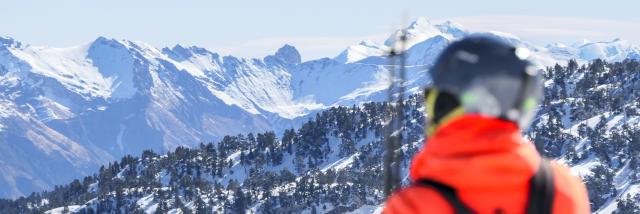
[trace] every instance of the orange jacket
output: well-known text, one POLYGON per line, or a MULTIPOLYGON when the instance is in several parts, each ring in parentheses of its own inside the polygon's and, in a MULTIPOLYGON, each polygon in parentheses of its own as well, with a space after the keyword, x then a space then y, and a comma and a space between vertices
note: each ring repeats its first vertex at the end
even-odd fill
MULTIPOLYGON (((523 138, 517 126, 513 123, 497 119, 489 118, 478 115, 465 115, 451 121, 438 129, 414 158, 410 170, 410 178, 414 181, 427 178, 450 186, 457 190, 458 195, 462 202, 478 213, 524 213, 529 189, 528 182, 538 169, 541 159, 534 146, 523 138)), ((453 213, 453 209, 440 193, 428 187, 420 186, 409 186, 394 193, 387 202, 383 213, 453 213)), ((552 163, 552 170, 554 175, 555 193, 552 209, 554 213, 590 213, 590 208, 587 193, 585 186, 578 178, 571 175, 566 167, 552 163)))

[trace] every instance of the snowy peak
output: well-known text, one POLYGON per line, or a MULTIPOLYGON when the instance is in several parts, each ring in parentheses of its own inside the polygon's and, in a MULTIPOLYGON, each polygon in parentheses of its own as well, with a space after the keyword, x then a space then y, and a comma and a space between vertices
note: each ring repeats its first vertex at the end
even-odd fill
POLYGON ((597 42, 593 42, 586 40, 568 46, 563 44, 557 43, 547 45, 546 47, 554 58, 563 59, 575 58, 581 60, 588 61, 596 59, 601 59, 609 61, 621 61, 628 58, 634 58, 640 54, 640 48, 637 47, 630 44, 625 40, 618 38, 611 41, 597 42))
POLYGON ((217 59, 218 55, 209 51, 207 49, 195 46, 185 47, 178 44, 171 48, 164 48, 162 49, 162 53, 170 57, 170 58, 180 62, 186 60, 195 56, 196 55, 210 55, 215 57, 217 59))
MULTIPOLYGON (((371 57, 378 57, 382 56, 391 48, 400 37, 404 31, 406 32, 407 40, 406 48, 409 49, 418 44, 435 37, 440 37, 449 40, 460 38, 469 34, 470 33, 459 24, 451 21, 447 21, 437 24, 433 24, 425 18, 421 17, 412 22, 407 28, 394 32, 382 45, 371 41, 364 41, 356 45, 352 45, 335 57, 334 60, 343 63, 350 63, 359 61, 371 57)), ((430 45, 422 45, 426 47, 430 45)))
POLYGON ((193 56, 192 52, 188 49, 178 44, 171 48, 164 48, 163 47, 162 52, 167 55, 171 58, 177 61, 183 61, 188 59, 193 56))
POLYGON ((127 50, 131 55, 139 59, 145 59, 148 61, 152 61, 155 59, 163 58, 165 57, 160 50, 153 46, 146 43, 140 41, 136 41, 120 39, 111 39, 103 37, 98 37, 95 41, 91 43, 91 46, 107 46, 114 50, 117 49, 123 50, 127 50))
POLYGON ((122 60, 131 61, 125 59, 130 57, 126 57, 131 55, 127 47, 121 43, 112 39, 108 39, 101 37, 91 43, 87 51, 87 58, 91 60, 94 65, 99 68, 103 67, 100 72, 106 76, 111 76, 121 69, 112 68, 112 64, 117 63, 122 60))
POLYGON ((10 37, 2 36, 0 36, 0 46, 17 47, 19 47, 23 45, 19 42, 10 37))
MULTIPOLYGON (((458 38, 467 34, 467 31, 459 24, 449 21, 439 24, 433 24, 425 18, 422 17, 417 19, 413 22, 404 30, 407 35, 407 49, 414 45, 425 40, 433 37, 439 35, 446 37, 450 39, 454 38, 458 38)), ((399 39, 402 34, 402 30, 398 30, 387 39, 384 44, 387 46, 392 46, 399 39)))
POLYGON ((458 23, 450 21, 445 21, 444 23, 438 24, 434 26, 441 31, 443 33, 452 35, 454 37, 460 37, 464 36, 468 34, 468 31, 465 29, 458 23))
POLYGON ((342 63, 350 63, 359 61, 368 57, 375 56, 381 56, 385 54, 387 47, 382 45, 380 45, 368 40, 363 41, 356 45, 352 45, 338 55, 333 59, 342 63))
POLYGON ((89 45, 90 49, 100 49, 112 51, 132 51, 136 49, 140 51, 144 50, 147 45, 140 42, 135 42, 131 41, 112 38, 108 38, 100 36, 89 45))
MULTIPOLYGON (((371 41, 364 41, 356 45, 351 45, 337 56, 333 59, 341 63, 352 63, 366 59, 368 63, 381 64, 380 57, 384 55, 395 43, 400 37, 404 31, 407 35, 407 43, 405 48, 410 49, 414 46, 436 37, 441 37, 435 40, 441 41, 443 39, 450 41, 460 38, 469 34, 470 33, 459 24, 451 21, 446 21, 435 25, 425 18, 421 17, 412 22, 409 26, 404 29, 394 32, 382 45, 371 41), (372 57, 376 59, 368 59, 366 58, 372 57)), ((422 51, 438 52, 439 49, 429 50, 424 50, 424 48, 416 48, 422 51)), ((421 45, 425 47, 431 46, 428 44, 421 45)), ((437 55, 437 53, 432 53, 429 55, 437 55)))
POLYGON ((561 43, 552 43, 554 44, 549 44, 545 46, 549 53, 556 58, 568 60, 569 59, 575 58, 577 50, 576 49, 561 43))
POLYGON ((112 38, 112 39, 101 36, 97 38, 91 43, 91 46, 101 45, 118 46, 122 46, 122 43, 117 40, 112 38))
MULTIPOLYGON (((426 39, 442 33, 440 30, 433 25, 425 18, 420 17, 409 25, 404 31, 406 31, 408 44, 406 45, 409 47, 426 39)), ((383 43, 387 46, 393 46, 397 40, 401 37, 403 30, 398 30, 394 33, 383 43)))
POLYGON ((490 37, 507 43, 517 47, 524 47, 531 48, 534 46, 523 41, 518 37, 512 34, 504 32, 496 31, 489 31, 487 32, 479 32, 470 34, 470 36, 477 36, 490 37))
POLYGON ((592 42, 586 39, 581 40, 583 41, 573 43, 572 42, 571 47, 576 48, 577 48, 586 44, 592 43, 592 42))
POLYGON ((606 59, 614 61, 618 61, 628 57, 626 56, 634 52, 638 52, 638 50, 630 46, 629 43, 624 40, 620 39, 616 39, 609 42, 600 42, 588 43, 580 46, 578 52, 580 57, 586 60, 591 60, 599 58, 606 59))
POLYGON ((408 55, 406 61, 407 65, 417 66, 418 65, 429 65, 433 64, 442 51, 449 45, 451 41, 447 38, 441 35, 437 35, 415 45, 408 50, 407 51, 408 55))
POLYGON ((101 37, 92 43, 87 52, 87 59, 90 59, 92 64, 98 69, 98 71, 109 85, 111 93, 111 97, 116 98, 127 98, 132 96, 136 92, 133 81, 134 71, 134 60, 133 56, 124 44, 115 40, 101 37))
POLYGON ((285 63, 286 64, 293 65, 300 64, 301 62, 301 56, 297 49, 293 46, 287 44, 282 47, 278 49, 274 56, 277 59, 285 63))

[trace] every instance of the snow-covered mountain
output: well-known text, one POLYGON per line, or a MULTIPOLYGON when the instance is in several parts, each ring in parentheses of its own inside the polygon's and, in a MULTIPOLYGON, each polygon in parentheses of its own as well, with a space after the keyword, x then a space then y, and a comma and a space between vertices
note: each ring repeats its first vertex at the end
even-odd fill
MULTIPOLYGON (((67 48, 34 47, 7 37, 0 37, 0 165, 0 197, 14 197, 49 188, 94 171, 98 166, 127 154, 138 154, 145 149, 163 152, 182 146, 194 146, 201 142, 217 141, 226 135, 273 130, 280 134, 287 128, 298 127, 315 113, 332 106, 341 105, 348 106, 385 99, 389 79, 387 70, 390 66, 385 54, 398 38, 400 32, 396 32, 382 43, 367 41, 348 47, 337 56, 304 62, 295 47, 286 45, 264 59, 249 59, 220 55, 200 47, 155 48, 142 42, 111 39, 101 37, 88 44, 67 48)), ((595 58, 618 61, 628 58, 640 58, 639 49, 621 40, 609 42, 588 42, 573 46, 553 45, 541 47, 529 43, 509 34, 497 32, 470 32, 458 24, 450 22, 433 24, 425 19, 418 19, 405 29, 409 39, 407 55, 408 83, 409 93, 416 93, 429 82, 426 72, 438 55, 448 44, 462 37, 477 34, 492 36, 532 50, 534 60, 545 67, 574 58, 582 63, 595 58)))
POLYGON ((618 38, 608 42, 590 42, 586 40, 582 42, 569 45, 558 43, 547 45, 548 51, 558 58, 563 59, 573 58, 587 60, 601 59, 609 61, 620 61, 629 58, 637 59, 640 53, 640 49, 637 47, 622 39, 618 38))
MULTIPOLYGON (((4 113, 0 122, 4 128, 1 136, 6 147, 2 152, 11 154, 0 158, 2 165, 8 169, 3 171, 2 196, 15 196, 38 190, 83 174, 82 168, 94 168, 100 164, 129 153, 138 153, 144 149, 165 150, 181 145, 191 145, 203 141, 214 140, 226 134, 271 129, 267 119, 238 105, 230 105, 224 96, 218 96, 214 83, 232 85, 242 80, 241 76, 230 81, 232 75, 242 76, 238 59, 231 57, 224 59, 211 58, 211 61, 220 60, 222 69, 217 71, 231 74, 214 80, 216 73, 190 69, 188 64, 175 61, 159 50, 140 43, 100 38, 90 44, 66 49, 43 48, 33 47, 10 41, 0 47, 3 72, 0 82, 4 113), (200 78, 191 72, 199 71, 213 78, 200 78), (60 169, 56 174, 41 169, 60 169), (202 79, 213 82, 206 85, 202 79), (46 145, 55 143, 68 145, 46 145)), ((261 84, 267 84, 268 77, 275 79, 277 69, 269 70, 262 62, 249 62, 242 65, 264 69, 261 84)))
MULTIPOLYGON (((243 134, 225 137, 217 142, 201 144, 194 148, 179 147, 174 151, 159 154, 148 150, 139 157, 126 156, 101 168, 94 175, 75 180, 50 192, 43 192, 15 200, 0 200, 0 213, 214 213, 379 213, 383 207, 383 171, 384 133, 388 133, 389 120, 394 114, 387 103, 375 102, 349 107, 333 107, 320 113, 297 129, 289 129, 279 136, 271 132, 243 134)), ((587 186, 593 213, 640 213, 640 104, 637 100, 640 95, 640 62, 632 60, 607 64, 599 59, 582 66, 573 60, 566 66, 556 66, 545 69, 545 98, 531 127, 524 131, 526 138, 530 139, 542 155, 568 165, 572 173, 583 178, 587 186)), ((403 175, 407 174, 411 159, 424 143, 424 111, 422 96, 414 94, 405 101, 405 122, 397 133, 402 133, 406 140, 397 152, 402 159, 399 163, 403 175)), ((404 177, 403 185, 411 184, 408 177, 404 177)))

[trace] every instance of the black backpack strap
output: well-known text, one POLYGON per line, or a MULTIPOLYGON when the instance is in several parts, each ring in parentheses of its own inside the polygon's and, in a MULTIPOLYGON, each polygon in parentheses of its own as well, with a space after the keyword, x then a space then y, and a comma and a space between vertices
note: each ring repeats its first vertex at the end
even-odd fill
POLYGON ((531 179, 529 183, 529 196, 527 204, 526 213, 529 214, 551 214, 553 205, 555 190, 554 177, 551 166, 549 161, 543 159, 537 172, 531 179))
MULTIPOLYGON (((540 166, 535 175, 529 180, 529 193, 526 210, 525 210, 527 214, 551 214, 552 212, 555 190, 554 177, 551 166, 549 161, 543 159, 540 164, 540 166)), ((455 189, 439 182, 427 179, 422 179, 415 182, 415 185, 423 186, 432 188, 441 194, 449 204, 453 207, 456 214, 474 214, 474 211, 460 200, 455 189)))
POLYGON ((436 181, 426 179, 422 179, 415 182, 415 185, 423 186, 432 188, 441 194, 444 198, 453 208, 456 214, 474 214, 475 212, 469 207, 461 201, 455 189, 449 186, 436 181))

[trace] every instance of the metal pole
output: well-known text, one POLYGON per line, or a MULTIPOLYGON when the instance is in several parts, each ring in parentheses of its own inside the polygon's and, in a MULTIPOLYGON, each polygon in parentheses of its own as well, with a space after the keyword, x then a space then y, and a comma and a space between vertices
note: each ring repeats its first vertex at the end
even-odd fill
POLYGON ((406 35, 406 31, 403 30, 400 37, 400 50, 396 50, 396 45, 394 44, 389 55, 390 65, 390 85, 388 91, 388 100, 387 107, 391 116, 388 123, 385 136, 385 155, 384 160, 385 186, 384 191, 385 197, 389 197, 400 185, 401 181, 400 177, 401 167, 400 163, 402 162, 398 149, 404 144, 403 130, 404 120, 404 97, 405 85, 404 83, 406 78, 405 61, 406 57, 404 49, 405 49, 407 39, 406 35), (399 75, 399 80, 396 80, 396 57, 399 57, 400 62, 399 75), (395 96, 397 96, 397 103, 395 97, 395 96))
POLYGON ((388 111, 389 115, 388 122, 385 128, 385 153, 383 166, 384 174, 384 196, 388 198, 392 194, 395 189, 394 184, 392 164, 394 159, 394 141, 392 136, 395 124, 393 115, 394 111, 393 111, 395 80, 395 60, 396 54, 394 49, 392 48, 389 54, 389 62, 390 66, 389 71, 390 84, 388 90, 388 100, 387 105, 385 110, 388 111))

